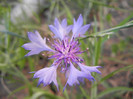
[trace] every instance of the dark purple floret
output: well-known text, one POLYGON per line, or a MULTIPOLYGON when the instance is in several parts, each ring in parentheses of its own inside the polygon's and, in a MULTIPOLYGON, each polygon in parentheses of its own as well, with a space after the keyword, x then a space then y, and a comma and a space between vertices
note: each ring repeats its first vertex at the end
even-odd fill
POLYGON ((51 56, 51 58, 55 58, 57 60, 57 64, 60 60, 64 61, 65 64, 70 64, 70 61, 75 62, 81 62, 84 60, 79 58, 81 57, 76 56, 82 53, 82 51, 80 51, 80 44, 78 43, 79 42, 74 40, 70 41, 66 38, 65 40, 61 41, 54 41, 55 45, 54 43, 52 46, 55 50, 53 53, 55 54, 51 56))

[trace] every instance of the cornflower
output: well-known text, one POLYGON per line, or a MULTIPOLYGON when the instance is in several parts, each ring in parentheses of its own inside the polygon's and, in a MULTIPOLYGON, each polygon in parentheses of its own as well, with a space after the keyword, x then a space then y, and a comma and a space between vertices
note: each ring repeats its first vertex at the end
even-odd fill
MULTIPOLYGON (((46 44, 46 40, 45 36, 44 38, 41 37, 38 31, 35 31, 35 33, 29 32, 28 33, 28 37, 31 42, 29 43, 23 44, 25 45, 21 46, 27 50, 30 50, 30 52, 24 56, 29 56, 33 55, 38 54, 43 51, 48 51, 54 54, 48 59, 50 59, 54 58, 55 59, 53 63, 50 67, 47 67, 32 73, 35 73, 33 77, 34 78, 39 78, 38 84, 39 86, 42 82, 45 87, 53 82, 57 88, 57 90, 59 90, 57 80, 57 68, 60 67, 61 67, 61 72, 65 73, 65 77, 67 78, 67 81, 63 89, 63 91, 64 91, 67 85, 72 86, 77 84, 81 84, 78 82, 83 82, 85 78, 91 81, 93 81, 95 80, 93 76, 92 77, 91 72, 95 72, 101 74, 101 72, 97 69, 102 67, 100 66, 87 66, 83 64, 84 60, 78 56, 84 52, 80 50, 80 46, 79 41, 75 38, 81 37, 85 37, 85 32, 89 29, 90 25, 91 24, 89 24, 82 26, 83 24, 83 19, 81 13, 79 17, 76 22, 75 18, 73 21, 73 25, 67 25, 67 19, 63 19, 61 23, 59 22, 57 18, 55 18, 54 23, 54 25, 49 25, 50 30, 51 30, 54 35, 54 43, 51 43, 51 48, 46 44), (79 66, 80 70, 75 68, 74 64, 79 66), (72 35, 70 38, 69 34, 71 30, 72 31, 72 35)), ((49 39, 48 41, 50 42, 49 39)))

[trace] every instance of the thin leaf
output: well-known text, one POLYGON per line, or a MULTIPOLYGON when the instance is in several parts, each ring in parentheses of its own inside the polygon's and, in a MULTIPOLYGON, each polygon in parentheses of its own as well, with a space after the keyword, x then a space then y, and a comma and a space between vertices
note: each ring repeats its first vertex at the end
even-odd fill
POLYGON ((36 91, 34 95, 33 93, 33 96, 29 99, 39 99, 40 96, 44 96, 44 98, 49 99, 62 99, 64 98, 60 97, 54 95, 47 92, 41 91, 37 92, 36 91))
POLYGON ((90 2, 94 3, 96 5, 102 6, 115 9, 116 10, 127 12, 127 10, 126 9, 122 9, 117 7, 111 6, 101 2, 94 0, 87 0, 90 2))
MULTIPOLYGON (((121 29, 132 27, 133 27, 133 21, 131 21, 123 25, 114 27, 115 28, 111 28, 100 32, 94 33, 92 33, 93 37, 95 35, 96 36, 100 35, 104 33, 112 32, 115 32, 121 29)), ((85 39, 90 37, 90 35, 89 35, 84 38, 83 38, 79 40, 85 39)), ((105 35, 106 34, 104 34, 104 35, 105 35)))
POLYGON ((132 68, 133 68, 133 65, 128 65, 130 66, 126 66, 122 68, 116 70, 107 75, 101 79, 98 83, 93 86, 93 87, 96 86, 109 78, 122 71, 126 71, 132 68))
POLYGON ((34 94, 33 94, 28 98, 31 99, 39 99, 40 96, 44 96, 44 98, 49 99, 65 99, 63 97, 54 95, 55 94, 52 94, 43 90, 39 88, 33 87, 35 88, 32 88, 34 92, 34 94))
POLYGON ((113 92, 120 91, 133 91, 133 88, 123 87, 116 87, 112 88, 109 88, 103 91, 98 95, 96 99, 100 98, 104 96, 113 92))
POLYGON ((69 20, 68 19, 68 23, 72 23, 71 22, 71 19, 73 18, 72 14, 69 8, 65 3, 63 0, 60 0, 60 1, 64 7, 66 12, 66 14, 69 20), (69 22, 69 21, 70 21, 70 22, 69 22))
MULTIPOLYGON (((69 96, 67 90, 64 90, 63 95, 67 98, 65 99, 69 99, 69 96)), ((62 85, 60 79, 58 79, 58 83, 61 90, 63 90, 63 86, 62 85)))
MULTIPOLYGON (((94 35, 96 34, 90 35, 86 36, 89 38, 101 38, 102 37, 111 35, 115 33, 116 32, 107 32, 109 33, 105 33, 94 35)), ((82 40, 81 38, 80 40, 82 40)))
POLYGON ((15 37, 21 38, 25 40, 28 40, 26 38, 22 36, 12 32, 6 31, 0 31, 0 32, 5 33, 12 36, 17 36, 15 37))
POLYGON ((129 20, 133 18, 133 13, 132 13, 122 21, 120 22, 119 26, 123 25, 129 21, 131 21, 129 20))
POLYGON ((90 97, 82 87, 81 84, 79 87, 83 95, 88 99, 90 99, 90 97))
POLYGON ((26 88, 28 86, 22 86, 12 91, 7 97, 8 99, 10 97, 17 92, 22 90, 26 88))

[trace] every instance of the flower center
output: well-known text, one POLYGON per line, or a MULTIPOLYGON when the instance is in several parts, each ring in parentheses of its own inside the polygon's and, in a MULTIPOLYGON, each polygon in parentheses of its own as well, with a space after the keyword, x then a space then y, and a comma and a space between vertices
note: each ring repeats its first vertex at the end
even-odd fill
POLYGON ((69 42, 69 40, 67 39, 65 39, 61 41, 54 41, 54 44, 51 46, 53 46, 55 50, 54 55, 51 56, 51 58, 56 58, 57 60, 57 62, 64 61, 66 65, 67 64, 71 62, 69 61, 77 62, 78 61, 79 62, 84 60, 82 59, 80 59, 77 55, 82 53, 80 50, 80 46, 78 42, 78 41, 73 40, 69 42))

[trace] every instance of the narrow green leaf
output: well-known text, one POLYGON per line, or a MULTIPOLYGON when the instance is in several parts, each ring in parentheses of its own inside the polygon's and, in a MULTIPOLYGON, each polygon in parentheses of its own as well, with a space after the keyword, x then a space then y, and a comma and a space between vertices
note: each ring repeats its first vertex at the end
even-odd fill
POLYGON ((90 2, 94 3, 96 5, 102 6, 115 9, 116 10, 127 12, 129 12, 125 9, 122 9, 117 7, 111 6, 99 1, 93 0, 87 0, 90 2))
MULTIPOLYGON (((84 41, 82 41, 84 40, 80 41, 82 50, 86 50, 86 46, 88 45, 91 46, 87 43, 90 42, 88 40, 84 41), (85 44, 85 42, 86 42, 86 43, 85 44)), ((82 56, 84 60, 87 60, 85 61, 87 65, 91 65, 89 64, 90 62, 89 58, 88 60, 88 55, 86 51, 85 54, 84 52, 82 56)))
POLYGON ((57 96, 45 91, 38 88, 39 89, 35 88, 32 90, 34 90, 34 94, 28 99, 39 99, 40 96, 44 96, 44 98, 49 99, 63 99, 63 97, 57 96))
POLYGON ((100 57, 101 49, 101 45, 102 41, 101 43, 102 39, 103 38, 99 38, 98 37, 97 42, 95 46, 95 63, 94 64, 95 66, 98 65, 98 61, 100 57))
POLYGON ((6 31, 0 31, 0 32, 5 33, 12 36, 17 36, 15 37, 21 38, 25 40, 28 40, 26 38, 22 36, 12 32, 6 31))
POLYGON ((88 99, 90 99, 90 97, 82 87, 81 84, 79 87, 83 95, 88 99))
POLYGON ((17 92, 22 90, 26 88, 28 86, 22 86, 12 91, 7 97, 8 99, 10 97, 17 92))
MULTIPOLYGON (((109 33, 96 34, 98 35, 92 34, 94 35, 91 34, 86 37, 90 38, 101 38, 102 37, 111 35, 115 33, 116 32, 108 32, 109 33)), ((82 40, 81 38, 80 40, 82 40)))
POLYGON ((133 13, 132 13, 122 21, 120 22, 119 26, 123 25, 129 21, 131 21, 129 20, 133 18, 133 13))
POLYGON ((66 14, 68 18, 68 23, 72 23, 71 22, 71 19, 73 18, 72 14, 69 8, 65 3, 63 0, 60 0, 60 1, 64 7, 67 14, 66 14), (70 21, 70 22, 69 22, 69 21, 70 21))
MULTIPOLYGON (((111 32, 115 32, 121 29, 132 27, 133 27, 133 21, 131 21, 123 25, 114 27, 115 28, 111 28, 100 32, 94 33, 91 34, 93 35, 98 35, 105 33, 111 32)), ((83 38, 79 40, 85 39, 90 37, 90 35, 89 35, 84 38, 83 38)), ((104 35, 105 35, 106 34, 104 34, 104 35)))
POLYGON ((34 67, 35 63, 35 59, 32 57, 33 58, 29 57, 28 58, 28 62, 30 70, 30 71, 34 71, 35 67, 34 69, 35 65, 34 67))
MULTIPOLYGON (((63 95, 67 98, 65 99, 69 99, 69 96, 66 88, 63 93, 63 95)), ((63 90, 63 86, 62 85, 60 79, 58 79, 58 83, 61 90, 63 90)))
POLYGON ((99 94, 96 99, 100 98, 104 96, 113 92, 120 91, 133 91, 133 88, 123 87, 116 87, 112 88, 109 88, 100 93, 99 94))
POLYGON ((133 65, 128 65, 130 66, 126 66, 122 68, 116 70, 112 72, 104 77, 98 82, 96 82, 98 83, 93 86, 93 87, 96 86, 109 78, 122 71, 126 71, 131 69, 132 67, 133 69, 133 65))
POLYGON ((33 95, 31 98, 32 99, 37 99, 41 96, 45 94, 44 92, 40 91, 41 92, 37 92, 34 94, 33 95))
MULTIPOLYGON (((24 48, 21 47, 19 51, 19 54, 16 56, 18 56, 16 60, 14 60, 18 62, 17 63, 21 70, 24 69, 26 60, 26 58, 24 58, 25 52, 24 48), (19 59, 19 60, 18 61, 18 59, 19 59)), ((19 46, 23 46, 21 45, 25 43, 24 42, 21 38, 19 41, 19 46)))

